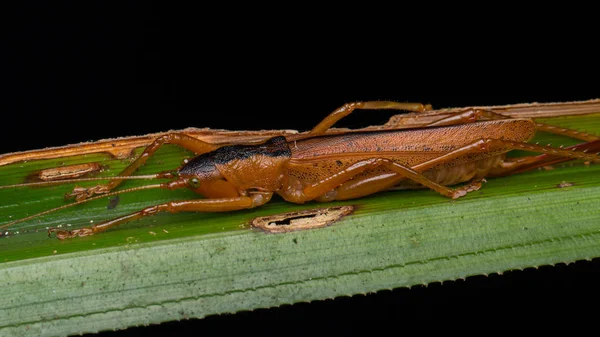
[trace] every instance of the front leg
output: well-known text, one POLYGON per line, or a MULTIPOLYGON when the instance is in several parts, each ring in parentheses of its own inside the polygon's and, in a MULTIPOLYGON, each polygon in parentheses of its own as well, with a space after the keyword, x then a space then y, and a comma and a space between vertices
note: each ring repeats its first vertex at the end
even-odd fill
POLYGON ((272 195, 272 192, 257 192, 247 196, 228 198, 206 199, 175 201, 148 207, 140 211, 119 217, 90 227, 86 227, 68 231, 58 230, 53 228, 49 229, 48 235, 55 231, 57 238, 62 240, 79 236, 89 236, 119 225, 148 216, 163 212, 177 213, 182 212, 225 212, 253 208, 261 205, 269 201, 272 195))

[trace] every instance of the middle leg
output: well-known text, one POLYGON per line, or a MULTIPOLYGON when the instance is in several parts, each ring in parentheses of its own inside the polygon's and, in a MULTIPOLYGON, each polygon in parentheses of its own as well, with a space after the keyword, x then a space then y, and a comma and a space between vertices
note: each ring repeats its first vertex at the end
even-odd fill
MULTIPOLYGON (((399 177, 412 180, 445 196, 455 199, 464 195, 470 190, 461 188, 454 189, 441 185, 409 167, 384 158, 373 158, 357 162, 339 172, 318 182, 304 188, 301 195, 296 202, 303 202, 315 199, 325 195, 330 191, 338 187, 351 180, 361 173, 383 167, 385 171, 391 172, 399 177)), ((378 184, 373 181, 369 181, 372 187, 366 194, 370 194, 382 189, 385 185, 378 184)))
MULTIPOLYGON (((376 193, 393 189, 402 180, 406 178, 402 175, 394 172, 374 172, 374 173, 358 177, 350 180, 342 184, 333 191, 333 193, 328 193, 316 199, 318 201, 323 201, 346 200, 355 199, 367 196, 376 193)), ((459 194, 475 191, 480 189, 485 179, 475 179, 467 184, 454 189, 459 194)))

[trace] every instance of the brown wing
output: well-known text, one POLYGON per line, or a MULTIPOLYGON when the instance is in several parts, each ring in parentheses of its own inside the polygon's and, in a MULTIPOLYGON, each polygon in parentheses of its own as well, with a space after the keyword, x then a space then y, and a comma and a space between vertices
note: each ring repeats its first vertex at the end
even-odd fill
MULTIPOLYGON (((386 158, 402 164, 411 167, 463 147, 483 138, 501 139, 519 142, 525 142, 532 138, 535 133, 535 123, 528 119, 506 119, 442 127, 401 130, 366 132, 358 132, 336 135, 316 137, 289 143, 292 154, 292 158, 289 163, 290 174, 302 180, 315 181, 331 175, 359 161, 370 158, 386 158)), ((467 158, 460 158, 445 164, 445 166, 452 166, 462 163, 471 162, 509 151, 505 149, 490 149, 486 152, 472 155, 467 158)))

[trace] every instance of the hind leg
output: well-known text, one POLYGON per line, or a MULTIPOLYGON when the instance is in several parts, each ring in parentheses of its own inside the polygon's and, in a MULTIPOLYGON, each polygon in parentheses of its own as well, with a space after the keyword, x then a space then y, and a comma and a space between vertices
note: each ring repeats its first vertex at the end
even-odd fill
POLYGON ((331 113, 326 117, 306 135, 303 137, 314 137, 323 134, 336 123, 336 122, 352 113, 356 109, 374 110, 383 109, 403 110, 412 111, 424 111, 431 107, 418 103, 403 103, 387 101, 369 101, 365 102, 358 102, 345 104, 331 113))

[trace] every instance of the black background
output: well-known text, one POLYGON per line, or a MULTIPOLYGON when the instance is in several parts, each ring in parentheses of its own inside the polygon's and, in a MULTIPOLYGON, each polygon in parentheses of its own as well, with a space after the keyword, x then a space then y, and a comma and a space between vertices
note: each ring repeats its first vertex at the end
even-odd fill
MULTIPOLYGON (((244 8, 228 3, 224 7, 159 5, 153 2, 120 2, 112 6, 101 2, 69 3, 23 3, 11 15, 16 19, 6 34, 3 73, 1 153, 55 146, 91 140, 156 132, 193 126, 230 129, 309 129, 333 109, 347 102, 373 100, 420 101, 438 107, 582 100, 598 97, 597 67, 583 19, 575 25, 565 23, 562 16, 532 19, 533 15, 511 13, 502 20, 427 16, 418 10, 399 15, 389 8, 357 8, 329 13, 320 8, 244 8)), ((130 335, 192 330, 229 329, 238 322, 298 319, 309 325, 316 321, 342 323, 350 320, 383 318, 392 323, 407 319, 447 317, 465 319, 577 312, 586 301, 595 302, 599 263, 595 261, 472 278, 466 280, 324 301, 143 328, 136 328, 105 335, 130 335)), ((383 122, 392 113, 364 111, 346 119, 341 126, 361 126, 383 122)), ((257 324, 247 326, 264 332, 265 325, 257 324)))

